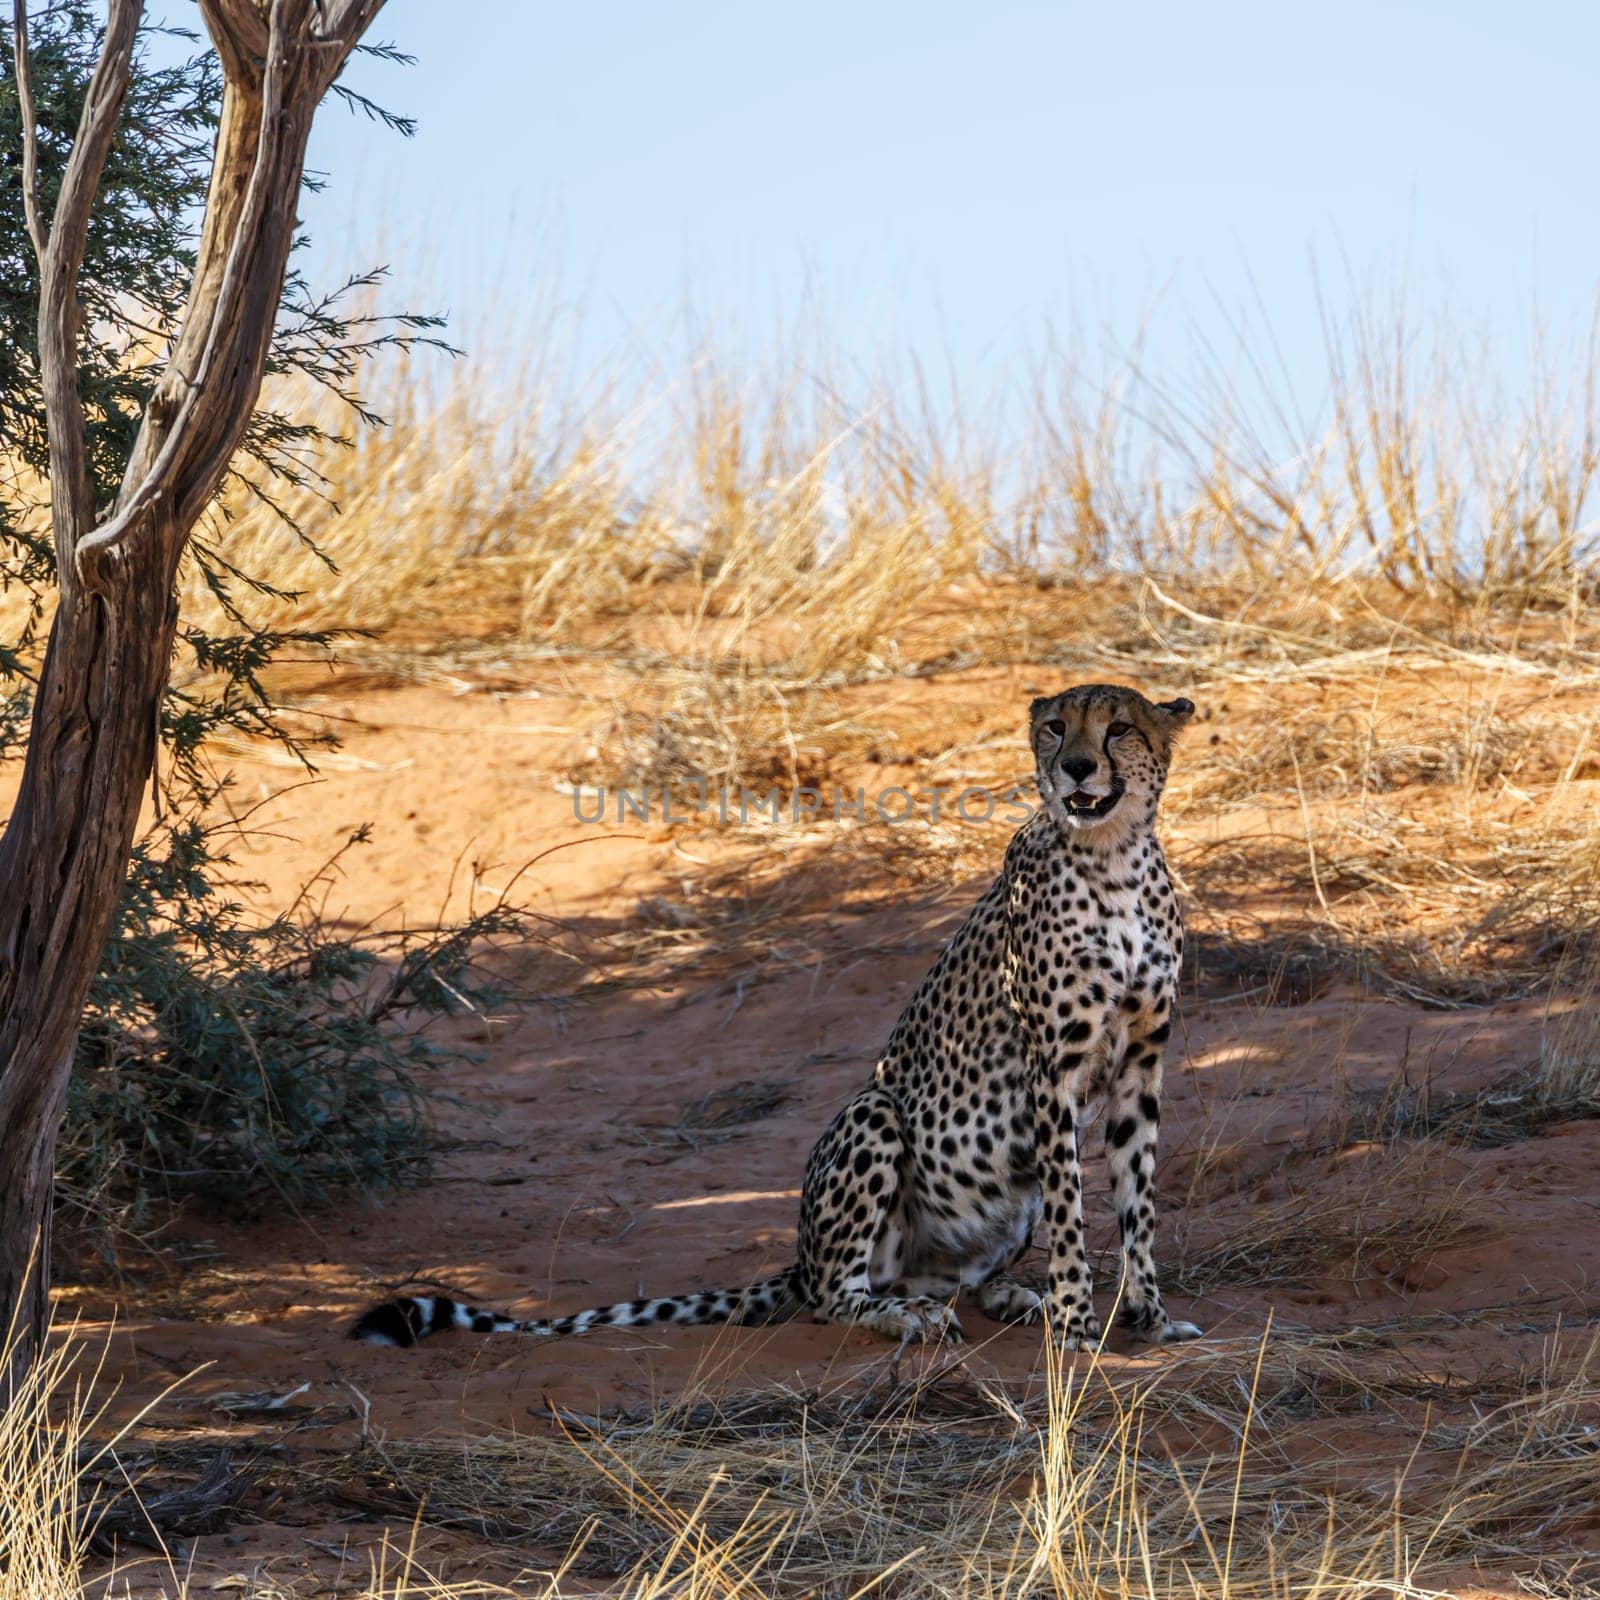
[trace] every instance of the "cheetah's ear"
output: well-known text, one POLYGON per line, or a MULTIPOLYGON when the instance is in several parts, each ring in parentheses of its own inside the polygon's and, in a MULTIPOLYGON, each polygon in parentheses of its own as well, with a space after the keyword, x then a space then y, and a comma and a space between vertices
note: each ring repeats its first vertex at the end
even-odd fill
POLYGON ((1195 707, 1192 701, 1182 696, 1171 701, 1158 703, 1156 709, 1167 714, 1175 728, 1183 725, 1194 715, 1195 707))

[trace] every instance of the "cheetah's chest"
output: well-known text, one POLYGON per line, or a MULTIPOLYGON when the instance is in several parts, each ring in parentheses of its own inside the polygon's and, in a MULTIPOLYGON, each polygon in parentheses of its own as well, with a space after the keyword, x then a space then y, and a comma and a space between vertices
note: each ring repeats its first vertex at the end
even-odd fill
POLYGON ((1172 943, 1167 929, 1151 909, 1152 885, 1137 876, 1111 876, 1098 883, 1086 882, 1063 868, 1050 900, 1053 910, 1036 933, 1052 955, 1058 948, 1094 1003, 1116 1009, 1132 998, 1132 1007, 1172 968, 1172 943))

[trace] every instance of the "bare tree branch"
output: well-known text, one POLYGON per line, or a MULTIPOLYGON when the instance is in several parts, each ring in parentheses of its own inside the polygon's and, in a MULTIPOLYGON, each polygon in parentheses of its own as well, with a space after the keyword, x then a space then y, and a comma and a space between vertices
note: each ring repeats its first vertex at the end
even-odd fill
POLYGON ((106 524, 80 539, 73 554, 80 578, 92 589, 98 584, 94 566, 100 557, 124 543, 136 528, 141 517, 169 492, 184 454, 193 441, 195 419, 219 350, 239 311, 244 264, 260 224, 268 197, 267 170, 276 148, 272 135, 272 120, 280 114, 283 101, 284 22, 285 0, 271 0, 258 141, 242 207, 230 240, 221 285, 209 307, 205 341, 192 376, 176 375, 185 385, 184 396, 157 457, 137 484, 125 483, 115 515, 106 524))
POLYGON ((260 128, 243 204, 232 230, 224 271, 215 299, 204 309, 204 341, 192 372, 185 374, 175 361, 170 376, 171 387, 182 386, 182 395, 156 456, 142 476, 129 475, 113 516, 99 528, 83 534, 73 552, 78 577, 89 589, 104 589, 99 562, 133 538, 146 515, 173 491, 197 437, 211 431, 203 404, 219 355, 233 335, 242 304, 245 262, 251 256, 270 196, 269 170, 279 148, 271 124, 285 103, 284 65, 290 46, 327 52, 317 63, 317 97, 337 75, 355 44, 380 8, 382 0, 347 0, 334 7, 317 0, 270 0, 264 38, 260 5, 248 0, 201 0, 201 9, 219 51, 242 74, 262 71, 260 128))
MULTIPOLYGON (((101 51, 90 81, 41 262, 39 329, 40 368, 51 459, 52 516, 58 564, 65 582, 77 541, 91 524, 93 512, 87 467, 87 450, 77 367, 77 348, 81 315, 77 289, 91 211, 127 88, 133 51, 143 0, 111 0, 101 51)), ((25 9, 17 0, 18 28, 25 28, 25 9)), ((25 114, 26 125, 33 132, 33 118, 25 114)))
POLYGON ((39 206, 37 179, 37 116, 32 84, 27 25, 26 0, 14 0, 14 61, 23 137, 22 174, 24 209, 27 229, 37 259, 42 267, 46 249, 45 233, 39 206))

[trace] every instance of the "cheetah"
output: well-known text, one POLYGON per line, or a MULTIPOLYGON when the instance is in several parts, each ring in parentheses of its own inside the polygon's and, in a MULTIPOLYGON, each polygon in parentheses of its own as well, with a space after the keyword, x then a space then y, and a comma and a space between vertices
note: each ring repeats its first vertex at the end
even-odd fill
POLYGON ((894 1339, 959 1340, 963 1332, 951 1303, 959 1295, 999 1322, 1046 1321, 1064 1349, 1094 1348, 1100 1338, 1085 1243, 1079 1138, 1090 1110, 1106 1110, 1105 1152, 1122 1249, 1121 1321, 1136 1335, 1163 1343, 1199 1338, 1201 1329, 1166 1312, 1152 1255, 1155 1168, 1165 1045, 1171 1031, 1183 936, 1177 901, 1153 827, 1174 741, 1195 710, 1184 697, 1155 704, 1131 688, 1089 684, 1032 702, 1030 734, 1041 804, 1010 840, 999 876, 973 908, 911 998, 867 1083, 814 1145, 803 1180, 796 1262, 785 1271, 747 1287, 640 1299, 558 1317, 521 1320, 438 1295, 393 1299, 366 1312, 350 1336, 402 1347, 445 1327, 559 1338, 609 1326, 771 1322, 808 1310, 816 1321, 854 1325, 894 1339), (1049 1253, 1043 1295, 1009 1276, 1042 1220, 1049 1253))

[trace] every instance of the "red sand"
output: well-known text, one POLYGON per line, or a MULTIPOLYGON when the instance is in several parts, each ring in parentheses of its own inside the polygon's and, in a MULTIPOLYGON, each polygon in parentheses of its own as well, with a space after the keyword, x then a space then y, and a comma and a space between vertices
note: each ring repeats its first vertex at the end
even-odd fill
MULTIPOLYGON (((947 896, 896 893, 826 920, 825 937, 747 983, 735 971, 533 1005, 448 1023, 446 1032, 481 1058, 450 1071, 436 1178, 427 1188, 249 1225, 190 1220, 179 1231, 189 1265, 124 1286, 69 1288, 62 1297, 92 1336, 114 1323, 111 1364, 134 1401, 201 1367, 159 1413, 174 1429, 275 1439, 271 1422, 230 1423, 212 1408, 218 1394, 296 1390, 333 1426, 289 1436, 298 1448, 337 1449, 358 1438, 357 1412, 383 1437, 452 1437, 540 1429, 547 1402, 591 1412, 668 1393, 712 1367, 729 1381, 807 1381, 880 1363, 887 1348, 873 1336, 799 1321, 775 1329, 614 1331, 553 1345, 445 1334, 408 1353, 345 1342, 348 1320, 389 1283, 415 1275, 482 1303, 532 1314, 764 1275, 791 1259, 798 1180, 810 1142, 859 1083, 941 936, 979 885, 974 879, 947 896), (783 1081, 790 1097, 773 1115, 691 1142, 669 1131, 694 1100, 750 1079, 783 1081)), ((600 937, 631 922, 645 897, 669 892, 722 842, 656 827, 580 828, 556 782, 571 746, 560 696, 503 698, 415 689, 324 696, 319 709, 348 717, 343 755, 318 782, 269 801, 253 821, 264 837, 245 869, 281 897, 363 821, 376 822, 375 842, 354 854, 329 906, 357 917, 431 919, 472 870, 492 890, 537 856, 516 897, 600 937)), ((1488 1083, 1535 1058, 1542 1010, 1532 1003, 1448 1014, 1335 993, 1298 1008, 1191 997, 1169 1065, 1161 1255, 1171 1257, 1178 1225, 1202 1242, 1307 1192, 1332 1194, 1358 1166, 1391 1159, 1360 1147, 1285 1164, 1349 1091, 1428 1080, 1436 1093, 1488 1083), (1203 1147, 1214 1143, 1206 1203, 1185 1220, 1176 1209, 1203 1147)), ((1446 1173, 1476 1202, 1482 1237, 1421 1259, 1346 1261, 1305 1287, 1234 1290, 1170 1306, 1220 1336, 1258 1337, 1269 1320, 1323 1329, 1408 1315, 1539 1301, 1529 1326, 1593 1320, 1600 1305, 1600 1236, 1594 1200, 1600 1123, 1580 1121, 1516 1144, 1440 1156, 1446 1173)), ((265 1563, 283 1580, 341 1571, 339 1560, 307 1541, 368 1546, 379 1529, 286 1504, 196 1545, 196 1585, 265 1563)), ((1438 1334, 1439 1367, 1466 1375, 1537 1357, 1543 1333, 1509 1331, 1497 1321, 1438 1334)), ((967 1309, 972 1368, 1022 1378, 1039 1358, 1038 1330, 1000 1330, 967 1309)), ((1382 1420, 1343 1419, 1314 1446, 1359 1460, 1404 1446, 1382 1420)), ((532 949, 506 959, 507 975, 532 992, 576 989, 584 973, 532 949)), ((458 1573, 503 1576, 515 1567, 458 1535, 423 1533, 422 1545, 458 1573)), ((247 762, 239 797, 250 803, 293 775, 247 762)), ((1090 1210, 1107 1242, 1111 1220, 1096 1159, 1090 1167, 1090 1210)), ((1184 1360, 1179 1350, 1132 1357, 1159 1363, 1184 1360)), ((994 825, 993 861, 1008 831, 994 825)))

